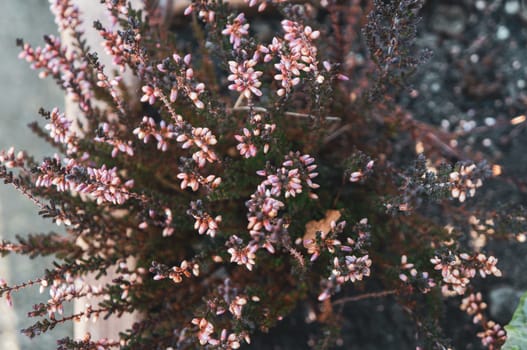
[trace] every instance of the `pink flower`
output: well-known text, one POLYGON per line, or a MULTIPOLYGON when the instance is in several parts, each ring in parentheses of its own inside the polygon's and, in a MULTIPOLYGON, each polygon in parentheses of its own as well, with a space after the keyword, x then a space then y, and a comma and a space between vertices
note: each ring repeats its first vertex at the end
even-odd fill
POLYGON ((194 88, 194 89, 189 92, 188 91, 188 96, 194 104, 198 109, 202 109, 206 106, 204 104, 200 99, 199 101, 199 96, 202 94, 205 89, 205 84, 201 83, 198 83, 194 88))
POLYGON ((484 331, 477 334, 478 337, 481 338, 481 341, 484 346, 488 347, 489 350, 495 350, 501 348, 507 338, 505 330, 498 324, 493 321, 487 321, 487 323, 483 325, 485 329, 484 331))
POLYGON ((67 29, 77 30, 79 26, 82 22, 79 16, 79 10, 77 6, 73 5, 71 0, 50 0, 50 9, 55 17, 55 23, 58 25, 61 32, 67 29))
POLYGON ((217 216, 214 218, 207 213, 202 213, 201 216, 193 215, 196 220, 194 227, 200 235, 204 233, 212 237, 214 237, 218 229, 218 224, 221 222, 222 218, 221 216, 217 216))
POLYGON ((23 44, 19 58, 24 59, 31 64, 31 68, 41 70, 39 77, 44 78, 50 75, 54 77, 65 89, 73 101, 77 101, 81 110, 85 112, 90 110, 90 100, 93 96, 90 81, 86 79, 87 63, 78 64, 79 58, 79 54, 75 51, 68 51, 61 43, 60 39, 52 35, 48 35, 44 37, 46 44, 43 48, 39 47, 34 49, 28 44, 23 44))
POLYGON ((147 102, 152 105, 156 102, 156 98, 160 96, 160 91, 156 88, 154 88, 148 85, 142 86, 142 90, 144 94, 141 98, 140 102, 147 102))
POLYGON ((482 300, 482 295, 479 291, 478 293, 472 293, 468 296, 462 299, 460 307, 461 310, 466 312, 469 315, 474 315, 473 319, 473 323, 479 323, 483 318, 482 312, 487 308, 487 304, 482 300))
POLYGON ((212 323, 208 322, 205 318, 195 318, 192 320, 192 324, 197 325, 199 329, 198 334, 198 338, 201 345, 203 345, 215 340, 210 336, 212 335, 214 331, 214 327, 212 323))
POLYGON ((111 129, 109 123, 103 123, 100 128, 102 131, 102 135, 95 137, 94 140, 98 142, 104 142, 114 147, 111 153, 112 157, 115 158, 119 152, 125 153, 130 156, 134 156, 134 152, 131 141, 126 141, 118 139, 115 131, 111 129))
POLYGON ((252 271, 253 266, 255 265, 256 252, 258 249, 258 245, 250 244, 246 246, 242 246, 244 241, 235 235, 232 235, 226 245, 231 247, 227 250, 231 257, 231 262, 235 262, 239 265, 245 265, 248 270, 252 271))
POLYGON ((190 187, 193 191, 197 191, 199 187, 199 182, 197 178, 194 174, 190 173, 186 173, 182 172, 177 175, 178 179, 182 180, 181 185, 181 189, 185 189, 186 187, 190 187))
POLYGON ((239 47, 241 43, 241 38, 248 34, 249 24, 245 22, 245 18, 243 13, 241 13, 233 20, 232 24, 227 24, 225 29, 222 32, 223 35, 230 35, 229 39, 231 44, 233 44, 233 48, 235 49, 239 47))
POLYGON ((120 67, 121 72, 125 71, 126 62, 130 60, 131 55, 125 44, 123 39, 118 33, 108 30, 104 28, 99 29, 99 33, 104 40, 104 47, 107 54, 113 57, 113 64, 120 67))
MULTIPOLYGON (((195 270, 200 268, 199 267, 191 266, 189 262, 185 260, 183 260, 180 265, 178 268, 178 266, 174 266, 173 265, 172 270, 169 274, 169 276, 177 285, 177 283, 181 283, 183 279, 183 276, 190 278, 192 274, 191 273, 191 269, 195 270)), ((198 264, 193 264, 196 265, 198 264)))
POLYGON ((282 88, 277 91, 278 96, 283 96, 287 93, 289 93, 292 87, 300 83, 300 69, 302 69, 302 65, 299 64, 297 59, 291 55, 281 55, 279 63, 275 64, 275 68, 279 70, 279 74, 274 75, 275 80, 280 81, 282 88))
POLYGON ((105 202, 110 202, 114 204, 123 204, 129 197, 129 190, 127 190, 133 186, 133 181, 128 181, 123 185, 121 180, 117 174, 117 168, 107 169, 105 165, 100 168, 85 168, 93 183, 88 184, 82 183, 75 188, 76 191, 93 195, 96 199, 98 204, 105 202))
POLYGON ((240 319, 241 318, 243 306, 247 304, 247 299, 243 297, 237 296, 236 296, 234 300, 230 303, 229 307, 229 311, 233 314, 236 319, 240 319))
POLYGON ((276 3, 274 4, 286 2, 289 0, 243 0, 251 7, 258 5, 258 12, 261 12, 265 10, 266 8, 268 3, 276 3))
POLYGON ((302 182, 299 176, 299 170, 295 168, 295 169, 288 170, 283 167, 277 170, 276 174, 269 175, 264 183, 271 185, 271 193, 276 196, 280 196, 282 188, 284 191, 285 198, 294 197, 298 194, 302 192, 302 182))
POLYGON ((253 67, 258 63, 255 60, 249 59, 240 64, 234 61, 229 61, 229 67, 232 74, 228 76, 228 80, 234 83, 228 86, 230 90, 234 90, 241 93, 248 99, 250 98, 252 94, 257 96, 261 96, 262 92, 258 89, 261 85, 261 83, 258 79, 263 73, 260 71, 255 71, 253 67))
MULTIPOLYGON (((255 264, 255 257, 256 257, 253 250, 257 250, 252 248, 247 247, 241 250, 237 250, 233 248, 228 249, 228 253, 231 254, 231 262, 235 262, 239 265, 245 265, 248 270, 252 271, 252 269, 255 264)), ((257 246, 252 246, 255 247, 257 246)))
POLYGON ((58 108, 54 108, 50 114, 50 122, 45 127, 45 129, 49 130, 50 137, 52 137, 56 143, 68 144, 73 143, 75 137, 75 133, 70 129, 72 122, 67 119, 64 114, 59 112, 58 108))
POLYGON ((243 128, 243 135, 236 135, 234 136, 235 138, 239 143, 236 148, 239 150, 240 154, 246 158, 250 158, 256 156, 257 150, 256 146, 251 142, 251 133, 247 128, 243 128))
POLYGON ((19 150, 15 156, 15 151, 14 147, 10 147, 8 151, 3 151, 5 150, 0 151, 0 163, 3 163, 7 168, 22 167, 24 166, 26 160, 26 156, 24 152, 19 150))
POLYGON ((153 118, 144 116, 142 121, 139 127, 133 130, 133 132, 139 139, 144 141, 144 143, 147 143, 151 137, 155 138, 158 142, 157 148, 162 151, 166 151, 168 146, 167 140, 171 139, 175 136, 174 125, 172 124, 168 124, 162 120, 159 125, 159 130, 157 127, 156 123, 153 118))

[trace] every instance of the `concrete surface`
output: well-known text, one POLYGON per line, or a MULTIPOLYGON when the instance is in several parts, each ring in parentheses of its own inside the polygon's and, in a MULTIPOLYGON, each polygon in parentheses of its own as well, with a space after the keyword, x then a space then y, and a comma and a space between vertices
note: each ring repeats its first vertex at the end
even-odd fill
MULTIPOLYGON (((40 80, 34 71, 30 70, 27 63, 17 58, 19 50, 15 44, 16 38, 22 38, 35 45, 42 45, 42 34, 56 33, 56 27, 49 9, 48 0, 1 0, 2 10, 0 14, 0 89, 0 149, 6 149, 13 145, 17 150, 24 149, 39 159, 45 154, 52 154, 53 150, 44 142, 37 138, 27 127, 27 123, 40 118, 37 112, 41 106, 47 109, 57 106, 62 109, 64 102, 62 93, 51 80, 40 80)), ((31 310, 33 304, 45 301, 50 297, 45 293, 40 295, 37 288, 31 288, 23 292, 17 293, 13 296, 14 305, 12 309, 8 308, 4 300, 0 300, 0 350, 37 349, 47 350, 56 348, 55 340, 72 334, 72 324, 69 323, 32 340, 21 334, 19 330, 32 324, 32 320, 26 317, 27 312, 31 310)), ((30 232, 47 232, 58 227, 38 217, 34 205, 15 190, 0 183, 0 239, 14 239, 16 234, 24 234, 30 232)), ((0 277, 6 278, 10 284, 22 282, 41 275, 45 267, 50 265, 51 259, 37 259, 31 260, 26 257, 11 256, 0 259, 0 277)))

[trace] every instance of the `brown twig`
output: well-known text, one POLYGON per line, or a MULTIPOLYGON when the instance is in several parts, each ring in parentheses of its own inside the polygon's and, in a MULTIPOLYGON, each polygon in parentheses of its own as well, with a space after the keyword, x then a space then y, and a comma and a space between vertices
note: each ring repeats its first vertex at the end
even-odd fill
MULTIPOLYGON (((227 112, 244 111, 252 110, 258 112, 266 113, 270 112, 265 108, 264 107, 252 106, 239 106, 238 104, 240 99, 239 98, 235 105, 231 108, 227 108, 226 110, 227 112)), ((296 117, 301 118, 309 118, 313 119, 317 117, 316 116, 309 114, 294 112, 289 112, 287 111, 283 113, 288 116, 296 117)), ((341 121, 340 117, 331 116, 327 116, 326 115, 325 120, 330 121, 341 121)))
POLYGON ((398 291, 395 290, 389 290, 385 291, 375 292, 363 294, 344 298, 337 300, 332 303, 334 305, 344 304, 348 302, 352 302, 359 301, 365 299, 375 298, 379 298, 394 294, 398 291))

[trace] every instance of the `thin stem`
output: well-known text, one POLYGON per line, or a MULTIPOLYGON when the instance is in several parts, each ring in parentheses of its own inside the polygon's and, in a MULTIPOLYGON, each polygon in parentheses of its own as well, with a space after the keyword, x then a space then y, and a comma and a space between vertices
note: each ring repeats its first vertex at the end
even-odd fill
MULTIPOLYGON (((259 112, 268 113, 269 112, 267 108, 255 106, 237 106, 238 102, 238 100, 235 105, 231 108, 226 108, 227 112, 244 111, 252 110, 255 111, 259 112)), ((317 117, 316 116, 309 114, 294 112, 287 112, 287 111, 283 113, 288 116, 303 118, 308 118, 312 119, 317 117)), ((340 117, 331 116, 327 116, 326 115, 325 120, 330 121, 341 121, 340 117)))
POLYGON ((243 104, 242 103, 244 99, 244 94, 240 94, 233 107, 233 109, 239 108, 243 107, 239 105, 243 104))
POLYGON ((176 112, 172 106, 167 96, 160 90, 160 94, 159 96, 165 107, 174 121, 175 122, 181 127, 183 126, 183 124, 178 117, 177 113, 176 112))
MULTIPOLYGON (((291 116, 305 118, 316 118, 316 116, 309 114, 300 113, 294 112, 285 112, 286 115, 291 116)), ((340 117, 330 116, 324 116, 325 120, 330 121, 341 121, 341 119, 340 117)))
POLYGON ((5 293, 9 293, 13 291, 17 291, 21 289, 41 283, 42 279, 38 279, 32 280, 15 285, 11 286, 7 286, 3 288, 0 288, 0 295, 2 295, 5 293))
POLYGON ((395 290, 386 290, 388 291, 375 292, 363 294, 358 295, 344 298, 337 300, 332 303, 334 305, 344 304, 348 302, 352 302, 359 301, 365 299, 375 298, 379 298, 394 294, 398 291, 395 290))

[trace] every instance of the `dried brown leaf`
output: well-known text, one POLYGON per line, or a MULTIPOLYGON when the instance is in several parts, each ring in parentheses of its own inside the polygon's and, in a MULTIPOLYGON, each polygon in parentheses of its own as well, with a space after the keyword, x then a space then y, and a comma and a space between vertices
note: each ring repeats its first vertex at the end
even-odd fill
POLYGON ((330 209, 327 210, 323 219, 319 220, 313 220, 306 223, 305 228, 305 233, 303 239, 303 244, 306 249, 310 250, 310 248, 314 247, 316 235, 316 232, 321 231, 319 232, 328 233, 331 229, 331 223, 336 221, 342 216, 339 210, 330 209))

